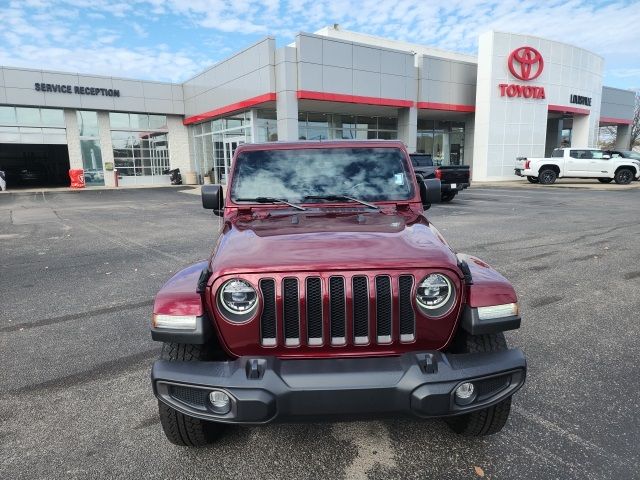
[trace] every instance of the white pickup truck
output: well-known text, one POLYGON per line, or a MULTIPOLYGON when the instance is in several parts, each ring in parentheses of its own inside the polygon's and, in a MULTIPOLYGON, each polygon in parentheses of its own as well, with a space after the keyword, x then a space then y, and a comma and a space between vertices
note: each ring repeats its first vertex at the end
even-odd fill
POLYGON ((614 180, 618 184, 628 184, 634 180, 640 178, 640 161, 631 158, 613 157, 598 149, 588 148, 556 148, 550 158, 535 158, 517 157, 515 168, 515 174, 521 177, 526 177, 530 183, 553 184, 557 178, 596 178, 603 183, 609 183, 614 180))

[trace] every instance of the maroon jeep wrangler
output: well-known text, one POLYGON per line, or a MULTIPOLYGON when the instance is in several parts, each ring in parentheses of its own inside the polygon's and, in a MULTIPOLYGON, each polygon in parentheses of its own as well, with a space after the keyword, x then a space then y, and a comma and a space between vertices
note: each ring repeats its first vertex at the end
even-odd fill
POLYGON ((164 342, 161 358, 153 364, 152 383, 164 432, 172 443, 197 447, 213 441, 227 424, 262 424, 267 422, 351 418, 406 414, 421 417, 444 417, 453 430, 463 435, 482 436, 500 431, 508 419, 512 396, 525 382, 526 360, 521 349, 508 349, 503 331, 520 327, 517 297, 511 284, 482 260, 454 252, 423 212, 441 198, 439 179, 417 181, 405 145, 396 141, 352 141, 254 144, 240 146, 236 151, 225 197, 221 185, 202 186, 202 205, 224 219, 221 232, 211 257, 176 274, 159 292, 155 301, 151 331, 153 340, 164 342))

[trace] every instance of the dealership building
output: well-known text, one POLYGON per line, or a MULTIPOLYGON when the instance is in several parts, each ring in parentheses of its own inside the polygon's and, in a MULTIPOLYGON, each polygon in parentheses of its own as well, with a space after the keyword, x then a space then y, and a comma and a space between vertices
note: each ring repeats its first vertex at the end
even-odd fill
POLYGON ((267 37, 180 84, 6 67, 0 67, 0 169, 8 172, 9 186, 36 180, 49 185, 69 185, 68 169, 84 168, 87 185, 113 185, 117 174, 119 185, 169 184, 168 169, 179 168, 187 178, 225 184, 233 152, 239 144, 253 142, 340 139, 401 139, 411 152, 430 153, 437 164, 471 165, 475 181, 513 179, 513 165, 517 156, 545 156, 558 146, 596 146, 599 126, 617 126, 617 147, 628 146, 634 110, 634 92, 603 86, 603 58, 582 48, 537 37, 493 31, 480 35, 478 56, 474 56, 347 31, 336 26, 297 35, 293 44, 277 48, 275 38, 267 37))

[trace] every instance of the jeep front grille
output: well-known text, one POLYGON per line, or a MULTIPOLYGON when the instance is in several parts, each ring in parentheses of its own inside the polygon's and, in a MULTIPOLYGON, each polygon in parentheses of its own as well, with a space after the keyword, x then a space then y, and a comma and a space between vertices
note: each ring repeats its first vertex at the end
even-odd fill
POLYGON ((263 301, 263 307, 260 319, 261 325, 261 340, 263 347, 279 345, 291 347, 304 345, 311 346, 331 346, 385 344, 396 342, 406 343, 415 341, 415 314, 412 303, 413 275, 387 275, 369 276, 361 274, 349 277, 338 275, 326 277, 314 276, 284 278, 279 286, 272 278, 262 278, 259 283, 263 301))

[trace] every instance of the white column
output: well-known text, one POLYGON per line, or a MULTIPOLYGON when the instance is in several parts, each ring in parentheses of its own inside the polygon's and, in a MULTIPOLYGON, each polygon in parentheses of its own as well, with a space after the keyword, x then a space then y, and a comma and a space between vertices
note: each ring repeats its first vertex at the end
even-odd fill
POLYGON ((571 137, 571 147, 577 147, 577 148, 590 146, 590 126, 589 115, 574 115, 573 119, 573 123, 571 137))
POLYGON ((169 115, 167 117, 169 156, 170 169, 179 168, 184 178, 185 172, 195 172, 195 163, 190 154, 189 143, 188 127, 183 124, 181 116, 169 115))
MULTIPOLYGON (((98 111, 97 115, 101 153, 103 165, 103 170, 106 163, 111 163, 115 169, 109 116, 109 112, 98 111)), ((114 171, 105 169, 104 174, 105 186, 111 187, 115 186, 114 171)))
POLYGON ((81 153, 79 129, 77 119, 76 111, 74 110, 65 109, 64 113, 66 132, 70 166, 70 169, 76 169, 83 168, 82 153, 81 153))
POLYGON ((472 171, 473 173, 474 145, 475 121, 475 114, 471 113, 465 117, 464 137, 463 164, 471 166, 472 171))
POLYGON ((615 144, 615 148, 619 150, 629 150, 631 147, 630 142, 631 144, 631 125, 618 125, 617 128, 615 144))
POLYGON ((297 68, 296 49, 292 47, 283 47, 275 51, 276 100, 277 118, 278 139, 292 141, 298 140, 298 110, 297 87, 297 68))
POLYGON ((408 108, 398 108, 398 136, 400 140, 404 142, 409 152, 414 153, 417 148, 417 107, 410 107, 408 108))

